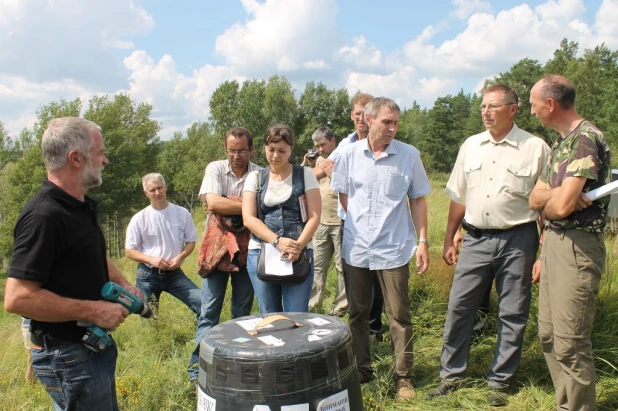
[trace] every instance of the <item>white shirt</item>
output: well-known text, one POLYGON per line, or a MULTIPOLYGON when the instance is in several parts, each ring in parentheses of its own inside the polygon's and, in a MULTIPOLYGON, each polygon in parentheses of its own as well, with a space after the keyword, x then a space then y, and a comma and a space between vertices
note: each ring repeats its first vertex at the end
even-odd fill
POLYGON ((199 195, 211 193, 223 196, 242 196, 243 186, 245 182, 247 175, 254 170, 261 170, 262 167, 250 162, 248 166, 248 171, 240 179, 236 176, 229 165, 229 160, 219 160, 211 162, 207 165, 203 181, 199 191, 199 195))
MULTIPOLYGON (((265 205, 271 207, 284 202, 289 198, 292 193, 293 184, 293 172, 287 178, 281 181, 276 181, 269 179, 264 199, 265 205)), ((313 172, 307 172, 310 168, 304 167, 304 178, 305 192, 314 189, 319 189, 319 185, 313 172)), ((247 191, 257 193, 258 180, 260 172, 255 171, 250 173, 246 179, 243 191, 247 191)), ((249 243, 249 249, 258 249, 261 247, 260 243, 251 239, 249 243)), ((308 249, 313 249, 312 240, 307 245, 308 249)))
POLYGON ((165 209, 157 210, 150 205, 133 216, 127 228, 125 248, 130 249, 135 249, 149 256, 160 257, 169 260, 179 255, 182 251, 186 243, 196 242, 198 237, 193 220, 190 214, 185 208, 169 203, 165 209))
POLYGON ((465 206, 465 221, 479 228, 490 229, 506 229, 536 220, 540 213, 530 209, 528 201, 530 194, 547 162, 550 150, 547 144, 541 139, 519 128, 514 123, 512 129, 500 142, 496 142, 488 131, 469 137, 460 148, 457 159, 445 190, 452 201, 465 206))

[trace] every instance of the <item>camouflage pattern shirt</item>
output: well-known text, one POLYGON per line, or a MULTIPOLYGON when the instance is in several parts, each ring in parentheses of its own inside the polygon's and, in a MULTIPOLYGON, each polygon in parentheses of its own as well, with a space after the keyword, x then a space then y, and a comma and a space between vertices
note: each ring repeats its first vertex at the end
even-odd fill
MULTIPOLYGON (((566 137, 557 139, 552 146, 552 152, 540 180, 546 183, 552 188, 561 186, 565 178, 580 176, 588 178, 582 192, 587 192, 610 182, 611 178, 611 157, 609 147, 601 131, 587 121, 583 121, 566 137)), ((598 233, 603 232, 605 226, 610 196, 606 196, 593 202, 591 206, 583 210, 574 212, 564 219, 555 221, 547 221, 552 228, 578 229, 598 233)))

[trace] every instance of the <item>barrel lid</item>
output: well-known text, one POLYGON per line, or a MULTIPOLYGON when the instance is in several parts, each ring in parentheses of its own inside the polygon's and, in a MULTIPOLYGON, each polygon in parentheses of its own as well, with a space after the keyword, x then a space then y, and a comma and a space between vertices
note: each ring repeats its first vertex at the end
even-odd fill
POLYGON ((236 358, 244 360, 260 360, 266 358, 295 358, 301 356, 310 356, 346 342, 351 338, 348 326, 338 318, 324 315, 309 313, 278 313, 274 314, 262 314, 243 317, 224 322, 206 331, 201 342, 201 356, 210 363, 213 357, 224 357, 228 359, 236 358), (255 327, 261 323, 268 323, 273 316, 277 316, 273 322, 261 327, 255 327))

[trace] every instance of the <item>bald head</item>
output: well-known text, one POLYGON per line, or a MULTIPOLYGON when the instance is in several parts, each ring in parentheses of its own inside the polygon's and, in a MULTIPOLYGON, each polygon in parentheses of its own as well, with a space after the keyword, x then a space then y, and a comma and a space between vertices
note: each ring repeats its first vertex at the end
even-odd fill
POLYGON ((535 85, 538 89, 540 97, 545 100, 551 98, 557 102, 563 110, 569 110, 574 107, 576 94, 574 84, 564 76, 553 74, 551 74, 546 76, 535 85))

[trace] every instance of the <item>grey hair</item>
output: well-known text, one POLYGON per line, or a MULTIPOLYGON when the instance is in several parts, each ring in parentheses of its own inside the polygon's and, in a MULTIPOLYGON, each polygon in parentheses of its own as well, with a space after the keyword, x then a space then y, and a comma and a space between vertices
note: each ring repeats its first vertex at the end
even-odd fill
POLYGON ((327 126, 324 126, 320 127, 313 133, 312 138, 313 142, 316 143, 323 137, 327 139, 325 140, 331 141, 334 137, 332 130, 328 127, 327 126))
POLYGON ((57 170, 65 166, 67 162, 67 156, 70 151, 77 151, 90 158, 89 150, 94 145, 94 140, 91 132, 94 130, 101 132, 101 127, 95 123, 85 119, 74 117, 63 117, 50 120, 46 129, 43 135, 41 144, 44 163, 47 171, 52 171, 57 170))
POLYGON ((379 97, 375 98, 365 105, 364 110, 365 115, 368 115, 375 119, 377 115, 382 108, 382 107, 386 107, 393 111, 400 112, 400 108, 395 101, 389 98, 385 97, 379 97))
POLYGON ((142 183, 144 191, 148 190, 147 189, 147 184, 148 182, 161 181, 165 186, 165 180, 162 174, 158 173, 151 173, 144 175, 142 178, 142 183))

